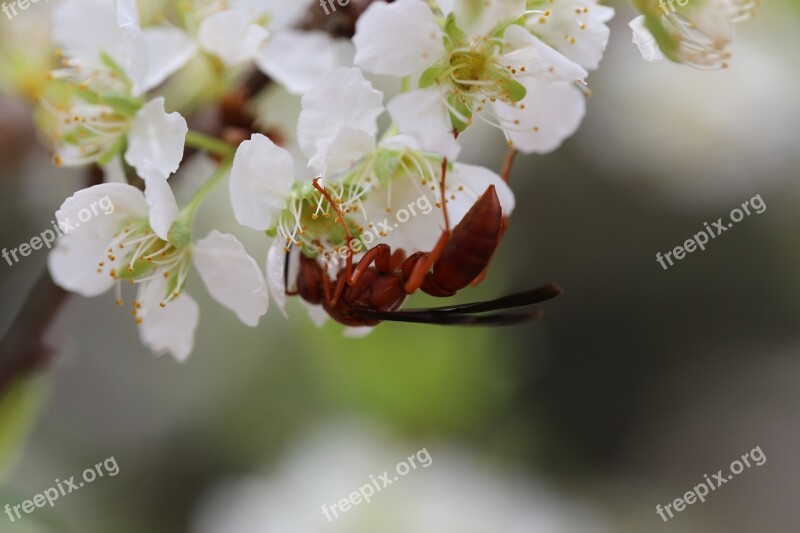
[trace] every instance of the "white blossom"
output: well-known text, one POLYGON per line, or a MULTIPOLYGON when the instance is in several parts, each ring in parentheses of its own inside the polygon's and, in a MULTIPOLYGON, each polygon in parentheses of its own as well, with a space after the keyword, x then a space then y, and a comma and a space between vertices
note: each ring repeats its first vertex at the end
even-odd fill
POLYGON ((268 283, 276 301, 285 294, 284 269, 287 254, 300 252, 312 258, 324 256, 326 263, 339 263, 334 251, 347 244, 345 225, 352 239, 363 244, 362 252, 355 252, 355 259, 374 243, 365 239, 365 233, 408 252, 430 251, 445 228, 441 207, 446 203, 451 224, 455 226, 490 185, 495 185, 506 217, 514 209, 514 196, 507 184, 497 174, 482 167, 449 162, 443 199, 441 188, 443 155, 422 150, 417 140, 410 136, 388 134, 384 140, 377 140, 377 120, 383 111, 382 94, 374 89, 358 69, 337 68, 325 75, 316 86, 304 96, 298 127, 298 136, 302 148, 321 178, 317 187, 309 180, 296 180, 294 162, 290 154, 263 135, 255 134, 238 148, 231 173, 230 194, 237 220, 244 225, 276 237, 268 254, 267 267, 268 283), (389 236, 388 230, 382 228, 385 217, 415 201, 424 202, 431 209, 418 213, 389 236))
MULTIPOLYGON (((528 8, 524 0, 493 0, 482 2, 459 0, 438 3, 445 20, 422 0, 400 0, 391 4, 382 1, 374 2, 359 20, 355 38, 356 64, 372 72, 403 77, 410 76, 417 81, 417 88, 396 97, 387 107, 402 132, 417 138, 424 149, 442 153, 453 159, 459 151, 453 132, 463 131, 476 117, 502 129, 510 145, 526 153, 546 153, 556 148, 577 129, 586 110, 581 91, 587 72, 582 64, 594 69, 607 41, 607 29, 603 23, 612 14, 601 9, 575 26, 591 28, 580 41, 567 38, 568 45, 574 46, 570 54, 562 53, 563 45, 551 46, 553 34, 531 21, 549 17, 551 13, 539 10, 533 1, 528 8)), ((577 16, 553 18, 551 26, 555 31, 574 23, 577 16)), ((565 1, 550 8, 574 11, 577 5, 565 1)))
POLYGON ((191 352, 199 314, 198 306, 184 290, 193 262, 211 295, 219 302, 232 310, 247 326, 256 326, 269 305, 265 279, 259 267, 234 236, 213 231, 205 238, 192 244, 190 228, 180 218, 172 192, 164 179, 158 180, 157 175, 150 178, 156 186, 148 187, 147 197, 138 189, 128 184, 106 183, 79 191, 65 201, 55 216, 60 226, 71 229, 61 237, 49 257, 49 271, 59 286, 86 297, 96 296, 116 287, 117 304, 122 305, 122 285, 126 283, 138 287, 132 311, 144 344, 157 354, 168 352, 179 361, 185 361, 191 352), (79 213, 105 202, 114 206, 110 212, 99 214, 84 222, 79 213))
POLYGON ((713 0, 691 1, 683 5, 675 0, 660 0, 660 2, 640 2, 639 7, 643 14, 631 21, 629 25, 633 33, 633 41, 638 47, 644 59, 651 62, 666 58, 679 63, 684 63, 699 69, 712 69, 727 68, 731 55, 728 49, 733 37, 735 24, 753 16, 760 0, 713 0))

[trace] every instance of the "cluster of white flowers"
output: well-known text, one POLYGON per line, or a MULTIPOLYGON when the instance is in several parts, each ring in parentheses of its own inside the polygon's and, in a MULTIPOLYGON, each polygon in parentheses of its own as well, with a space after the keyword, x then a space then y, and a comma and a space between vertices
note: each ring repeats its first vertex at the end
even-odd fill
MULTIPOLYGON (((489 187, 494 186, 505 217, 511 216, 516 201, 506 177, 482 167, 459 163, 459 134, 479 119, 500 129, 512 150, 527 154, 551 152, 576 131, 584 116, 588 71, 597 68, 607 44, 613 10, 592 0, 376 0, 360 15, 352 41, 335 40, 323 32, 295 30, 304 14, 317 7, 311 0, 196 0, 181 2, 144 24, 135 0, 61 0, 53 9, 52 32, 63 64, 52 72, 40 98, 40 124, 51 144, 57 166, 101 165, 107 182, 78 192, 64 202, 56 217, 63 221, 98 198, 108 196, 117 208, 111 217, 99 217, 62 237, 49 259, 50 272, 58 285, 87 297, 115 289, 120 306, 125 283, 139 288, 131 309, 144 343, 156 353, 168 352, 181 361, 189 356, 199 316, 197 303, 184 291, 193 263, 212 296, 250 326, 256 326, 272 299, 285 314, 287 257, 290 252, 313 259, 363 234, 365 223, 397 208, 410 196, 426 194, 449 215, 410 224, 392 234, 392 243, 410 253, 432 250, 447 221, 455 226, 489 187), (236 140, 191 131, 185 118, 199 106, 189 98, 174 105, 169 81, 200 61, 216 76, 216 101, 233 92, 256 70, 303 100, 295 128, 302 155, 317 180, 305 179, 290 151, 255 128, 236 140), (214 231, 199 241, 192 236, 195 217, 211 191, 228 176, 233 213, 240 225, 262 231, 273 240, 263 271, 235 236, 214 231), (184 166, 187 149, 211 154, 219 168, 185 205, 179 205, 169 179, 184 166), (384 105, 384 95, 365 77, 372 75, 394 76, 400 91, 384 105), (382 133, 377 124, 386 111, 392 124, 382 133)), ((697 65, 709 60, 695 42, 681 37, 680 59, 697 65)), ((693 25, 682 34, 704 31, 695 4, 683 14, 693 25)))

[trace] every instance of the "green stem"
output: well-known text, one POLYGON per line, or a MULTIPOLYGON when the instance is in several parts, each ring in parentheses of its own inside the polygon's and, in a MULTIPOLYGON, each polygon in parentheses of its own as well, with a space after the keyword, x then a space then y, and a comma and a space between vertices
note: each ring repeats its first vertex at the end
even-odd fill
POLYGON ((235 151, 234 147, 227 143, 218 139, 196 131, 189 131, 186 136, 186 145, 220 156, 227 159, 231 159, 235 155, 235 151))
POLYGON ((379 142, 383 142, 399 134, 399 129, 396 123, 392 122, 391 124, 384 133, 381 137, 379 142))
POLYGON ((204 203, 208 196, 227 174, 230 169, 232 163, 230 158, 226 158, 219 166, 212 176, 197 190, 181 213, 181 219, 191 227, 197 212, 200 207, 204 203))

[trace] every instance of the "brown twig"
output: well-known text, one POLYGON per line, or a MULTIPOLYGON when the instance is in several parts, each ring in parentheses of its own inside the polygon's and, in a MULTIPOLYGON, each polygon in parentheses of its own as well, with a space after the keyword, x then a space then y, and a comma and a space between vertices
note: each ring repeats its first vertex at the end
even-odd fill
POLYGON ((501 172, 501 176, 504 181, 508 183, 510 179, 510 175, 517 153, 516 149, 510 146, 506 154, 501 172))
POLYGON ((28 298, 0 344, 0 399, 7 392, 16 379, 22 379, 39 368, 45 367, 51 359, 54 350, 45 344, 43 337, 68 295, 65 290, 55 285, 46 267, 33 288, 28 298))
MULTIPOLYGON (((54 351, 44 343, 44 336, 69 294, 54 283, 46 266, 33 287, 28 297, 0 343, 0 398, 2 398, 16 380, 22 379, 39 369, 46 367, 54 351)), ((103 173, 98 167, 94 166, 87 170, 86 187, 102 183, 103 173)))

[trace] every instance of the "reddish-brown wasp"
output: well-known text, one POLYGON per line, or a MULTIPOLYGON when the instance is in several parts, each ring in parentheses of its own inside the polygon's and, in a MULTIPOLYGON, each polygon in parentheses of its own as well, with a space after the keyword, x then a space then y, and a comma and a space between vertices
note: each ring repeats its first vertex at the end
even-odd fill
MULTIPOLYGON (((335 281, 331 281, 327 269, 316 260, 301 254, 295 290, 288 291, 289 253, 284 273, 288 295, 298 295, 311 304, 321 305, 333 319, 348 326, 374 326, 383 321, 409 322, 448 325, 510 325, 541 317, 541 311, 537 309, 507 313, 483 314, 526 306, 552 299, 561 293, 559 286, 553 283, 493 300, 445 307, 399 310, 408 296, 419 289, 432 296, 447 297, 482 279, 494 255, 507 225, 495 187, 491 185, 455 227, 450 231, 446 202, 443 206, 445 229, 431 252, 417 252, 407 257, 403 249, 392 251, 387 244, 380 244, 367 251, 354 266, 350 253, 345 266, 338 271, 335 281)), ((314 185, 336 211, 340 220, 344 222, 344 215, 328 191, 315 180, 314 185)), ((347 225, 343 223, 349 246, 352 237, 347 225)), ((442 192, 446 171, 446 159, 442 171, 442 192)))

